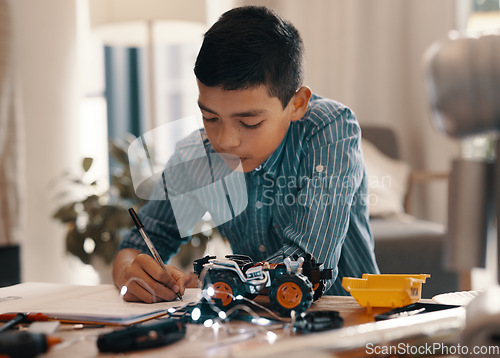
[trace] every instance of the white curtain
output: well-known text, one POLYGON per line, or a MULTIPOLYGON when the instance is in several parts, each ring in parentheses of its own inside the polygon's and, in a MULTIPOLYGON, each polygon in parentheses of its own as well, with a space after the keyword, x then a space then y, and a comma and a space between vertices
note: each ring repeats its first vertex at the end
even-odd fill
POLYGON ((21 98, 19 107, 23 121, 23 128, 19 131, 22 135, 22 178, 24 183, 22 187, 22 212, 23 216, 22 235, 22 281, 67 282, 78 283, 80 279, 72 267, 65 250, 64 240, 66 227, 51 217, 58 205, 57 194, 64 190, 62 176, 64 172, 77 173, 81 163, 79 126, 80 122, 81 85, 78 79, 88 77, 86 71, 79 71, 76 12, 76 0, 7 0, 11 10, 12 40, 12 49, 17 80, 17 94, 21 98))
MULTIPOLYGON (((240 0, 241 5, 264 5, 275 9, 280 15, 294 23, 303 37, 306 51, 306 83, 315 93, 343 102, 355 111, 361 124, 390 126, 397 132, 402 157, 415 169, 448 170, 451 158, 458 154, 458 144, 436 132, 431 121, 424 80, 423 56, 427 48, 435 41, 445 38, 450 30, 455 28, 455 0, 315 0, 311 1, 295 0, 240 0)), ((414 193, 415 212, 418 216, 446 223, 447 189, 445 182, 423 188, 415 188, 422 193, 414 193)))
POLYGON ((20 190, 21 186, 20 167, 20 138, 21 124, 20 119, 16 112, 14 86, 11 58, 11 35, 9 9, 6 0, 0 0, 0 246, 16 245, 19 241, 19 235, 21 218, 20 205, 20 190))

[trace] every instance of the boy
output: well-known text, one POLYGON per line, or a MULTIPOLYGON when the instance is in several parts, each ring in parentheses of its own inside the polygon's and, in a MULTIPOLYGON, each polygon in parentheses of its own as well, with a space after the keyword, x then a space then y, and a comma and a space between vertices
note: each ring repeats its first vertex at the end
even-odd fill
MULTIPOLYGON (((281 262, 284 257, 309 253, 326 268, 333 268, 334 277, 326 286, 327 294, 346 294, 341 285, 342 277, 378 272, 373 250, 373 239, 369 228, 366 202, 367 186, 360 144, 360 129, 353 112, 342 104, 313 95, 308 87, 302 85, 303 69, 303 47, 301 38, 296 28, 267 8, 250 6, 227 11, 206 33, 194 68, 199 90, 199 106, 204 120, 204 130, 200 130, 206 153, 219 153, 230 168, 244 173, 247 205, 242 212, 217 227, 230 244, 234 253, 249 255, 255 261, 281 262)), ((124 300, 151 302, 158 300, 173 300, 193 283, 188 275, 171 266, 165 271, 148 254, 148 250, 137 230, 133 229, 124 238, 114 264, 113 275, 117 287, 128 286, 124 300)), ((173 212, 173 192, 167 183, 177 176, 185 183, 195 182, 206 175, 187 176, 181 169, 164 174, 165 191, 170 193, 170 200, 151 200, 138 212, 147 232, 164 259, 171 257, 188 238, 182 238, 179 232, 181 224, 173 212)), ((189 156, 190 138, 179 144, 180 157, 189 156)))

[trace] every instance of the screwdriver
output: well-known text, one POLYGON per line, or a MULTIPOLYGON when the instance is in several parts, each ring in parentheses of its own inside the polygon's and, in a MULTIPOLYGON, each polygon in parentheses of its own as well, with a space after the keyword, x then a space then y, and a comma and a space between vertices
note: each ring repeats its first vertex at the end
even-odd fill
POLYGON ((32 358, 48 351, 53 346, 63 341, 57 337, 47 335, 43 333, 33 333, 25 331, 10 331, 6 332, 0 333, 0 356, 6 356, 12 358, 32 358))

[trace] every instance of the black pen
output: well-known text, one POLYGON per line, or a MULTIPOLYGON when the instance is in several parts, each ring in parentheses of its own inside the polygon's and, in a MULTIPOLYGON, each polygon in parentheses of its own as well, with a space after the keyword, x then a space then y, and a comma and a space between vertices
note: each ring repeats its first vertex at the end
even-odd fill
MULTIPOLYGON (((148 236, 144 230, 144 227, 137 214, 133 208, 129 208, 129 213, 131 216, 134 223, 141 235, 147 245, 155 260, 161 265, 164 270, 168 272, 168 271, 164 263, 156 249, 148 236)), ((176 294, 178 298, 182 301, 182 297, 179 291, 176 294)))

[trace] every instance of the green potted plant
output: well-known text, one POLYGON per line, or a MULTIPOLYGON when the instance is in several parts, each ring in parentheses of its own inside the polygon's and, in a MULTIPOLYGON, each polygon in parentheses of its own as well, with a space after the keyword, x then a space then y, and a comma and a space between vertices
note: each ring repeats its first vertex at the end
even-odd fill
POLYGON ((128 213, 128 208, 133 206, 137 211, 146 201, 136 196, 133 187, 127 153, 128 146, 135 138, 131 136, 123 140, 117 141, 110 141, 110 154, 119 165, 119 169, 112 173, 109 189, 105 190, 100 189, 96 180, 92 178, 90 170, 94 162, 93 158, 87 157, 82 160, 81 170, 80 174, 64 173, 62 178, 64 182, 64 190, 58 194, 58 199, 67 201, 54 212, 53 217, 67 226, 65 242, 67 251, 80 259, 83 263, 92 264, 97 257, 107 265, 111 264, 117 251, 123 231, 129 229, 133 224, 128 213))

